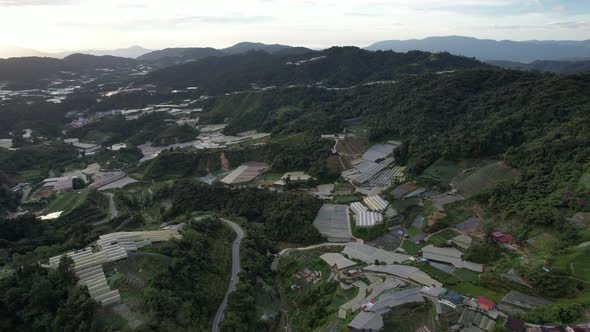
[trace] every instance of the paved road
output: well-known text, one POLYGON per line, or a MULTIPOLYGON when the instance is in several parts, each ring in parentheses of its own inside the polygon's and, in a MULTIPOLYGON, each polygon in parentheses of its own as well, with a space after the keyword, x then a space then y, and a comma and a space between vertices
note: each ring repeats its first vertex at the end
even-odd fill
POLYGON ((308 246, 306 247, 292 248, 288 248, 281 250, 278 254, 278 256, 282 256, 288 252, 293 250, 300 251, 311 250, 322 247, 327 246, 345 246, 350 243, 353 243, 351 242, 335 243, 329 242, 325 242, 327 243, 322 243, 308 246))
POLYGON ((92 225, 96 226, 109 222, 109 221, 118 217, 118 212, 115 201, 114 200, 114 194, 112 193, 102 193, 108 198, 109 206, 109 214, 106 218, 95 223, 92 225))
POLYGON ((232 266, 231 277, 228 289, 222 302, 214 318, 212 332, 219 332, 220 330, 219 325, 223 320, 228 301, 229 296, 236 288, 238 281, 238 274, 240 271, 240 245, 241 241, 244 236, 243 230, 235 223, 226 219, 220 219, 230 226, 236 232, 236 237, 232 245, 232 266))

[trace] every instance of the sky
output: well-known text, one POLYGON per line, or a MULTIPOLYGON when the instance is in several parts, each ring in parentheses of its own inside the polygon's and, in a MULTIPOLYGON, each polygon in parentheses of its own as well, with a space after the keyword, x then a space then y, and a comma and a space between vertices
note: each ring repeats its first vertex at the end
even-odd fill
POLYGON ((226 47, 241 41, 249 41, 321 48, 337 45, 354 45, 364 47, 381 40, 422 38, 430 36, 458 35, 494 39, 528 40, 532 39, 555 40, 559 39, 576 40, 590 39, 590 0, 328 0, 54 0, 0 0, 0 47, 23 47, 49 52, 92 49, 110 49, 138 45, 152 49, 168 47, 195 46, 226 47))

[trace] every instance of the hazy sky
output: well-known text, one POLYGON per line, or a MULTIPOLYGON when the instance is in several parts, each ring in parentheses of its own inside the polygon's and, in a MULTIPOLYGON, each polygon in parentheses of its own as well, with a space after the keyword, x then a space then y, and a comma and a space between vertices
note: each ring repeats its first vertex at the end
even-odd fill
POLYGON ((0 0, 0 46, 17 46, 49 51, 114 48, 140 45, 149 48, 180 46, 203 46, 224 47, 240 41, 255 41, 315 47, 326 47, 334 45, 349 45, 366 46, 378 40, 418 38, 440 35, 461 35, 495 39, 590 39, 590 0, 367 0, 156 0, 0 0))

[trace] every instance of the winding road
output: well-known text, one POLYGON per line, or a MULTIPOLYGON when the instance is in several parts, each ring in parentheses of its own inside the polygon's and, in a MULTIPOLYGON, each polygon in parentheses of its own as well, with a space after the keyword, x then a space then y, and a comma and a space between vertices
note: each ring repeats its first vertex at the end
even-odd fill
POLYGON ((238 280, 238 274, 240 271, 240 245, 241 241, 244 236, 243 230, 235 223, 229 220, 221 218, 221 220, 230 226, 234 231, 236 233, 236 237, 233 242, 232 247, 232 266, 231 277, 228 289, 222 302, 214 318, 212 332, 219 332, 220 330, 219 326, 222 321, 223 320, 229 297, 232 292, 235 291, 238 280))
POLYGON ((113 219, 117 218, 118 216, 118 212, 115 201, 114 200, 114 194, 112 193, 102 193, 107 197, 109 204, 109 216, 108 216, 102 220, 98 221, 93 224, 95 226, 101 225, 106 223, 113 219))

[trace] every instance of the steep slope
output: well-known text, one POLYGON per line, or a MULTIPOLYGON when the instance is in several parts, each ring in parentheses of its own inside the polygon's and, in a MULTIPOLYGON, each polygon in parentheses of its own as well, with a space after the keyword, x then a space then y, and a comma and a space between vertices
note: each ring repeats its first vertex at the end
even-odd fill
POLYGON ((212 57, 189 63, 168 67, 152 72, 144 78, 144 82, 173 87, 199 86, 209 93, 214 94, 250 89, 252 84, 262 87, 275 85, 279 86, 297 84, 305 85, 316 84, 324 84, 328 86, 347 87, 356 84, 382 80, 394 80, 423 73, 489 66, 475 60, 446 54, 433 54, 421 52, 398 53, 392 52, 372 52, 353 47, 334 47, 323 51, 296 55, 274 55, 259 51, 220 57, 212 57))
POLYGON ((537 60, 554 60, 568 58, 573 58, 586 57, 590 56, 590 43, 586 41, 525 41, 521 42, 505 40, 500 41, 457 36, 446 36, 442 37, 430 37, 423 39, 381 41, 373 44, 367 47, 368 50, 391 50, 399 52, 404 52, 412 50, 417 50, 433 52, 449 52, 453 54, 477 58, 481 60, 504 60, 528 63, 537 60))

